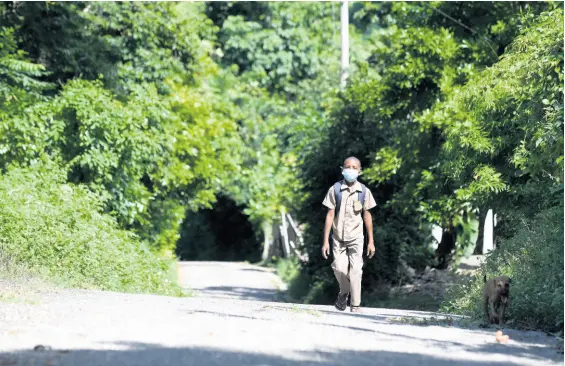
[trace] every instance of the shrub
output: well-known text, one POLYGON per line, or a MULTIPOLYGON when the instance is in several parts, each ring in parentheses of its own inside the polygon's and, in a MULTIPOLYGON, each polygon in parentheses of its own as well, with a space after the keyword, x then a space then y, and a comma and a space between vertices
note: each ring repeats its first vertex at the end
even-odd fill
POLYGON ((5 175, 0 175, 0 252, 27 266, 34 272, 47 272, 50 277, 62 279, 67 286, 95 289, 142 293, 152 293, 172 295, 181 295, 182 291, 172 278, 173 262, 158 257, 149 250, 147 245, 130 232, 120 229, 113 217, 102 212, 101 198, 81 185, 65 184, 65 174, 55 163, 43 161, 24 168, 11 166, 5 175))
POLYGON ((281 258, 276 261, 276 270, 277 274, 284 282, 289 283, 293 281, 300 273, 300 262, 294 257, 290 257, 292 258, 286 259, 281 258))

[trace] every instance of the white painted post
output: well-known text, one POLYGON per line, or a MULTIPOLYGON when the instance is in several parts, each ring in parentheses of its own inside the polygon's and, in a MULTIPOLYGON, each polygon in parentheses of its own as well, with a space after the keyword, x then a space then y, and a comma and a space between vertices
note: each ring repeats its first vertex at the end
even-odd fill
POLYGON ((341 12, 341 88, 345 89, 349 75, 349 24, 348 20, 349 16, 348 9, 348 1, 342 1, 341 12))
POLYGON ((484 228, 483 235, 483 244, 482 253, 483 255, 494 249, 493 240, 493 226, 494 222, 493 217, 493 213, 492 209, 489 209, 485 218, 484 228))
POLYGON ((432 227, 431 234, 432 232, 432 237, 437 241, 438 245, 441 243, 441 242, 443 231, 442 227, 438 226, 440 225, 433 224, 432 227))
POLYGON ((281 217, 282 221, 281 230, 283 245, 284 254, 286 258, 289 258, 290 254, 290 250, 288 240, 288 236, 286 219, 283 211, 281 209, 281 217))

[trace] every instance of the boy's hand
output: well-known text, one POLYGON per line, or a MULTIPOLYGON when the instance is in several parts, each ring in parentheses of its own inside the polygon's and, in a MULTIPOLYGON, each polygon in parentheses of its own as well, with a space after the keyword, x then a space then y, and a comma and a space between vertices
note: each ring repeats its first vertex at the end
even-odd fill
POLYGON ((374 255, 376 250, 374 244, 373 240, 369 241, 367 249, 367 254, 368 258, 372 258, 374 255))
POLYGON ((329 255, 329 243, 328 241, 324 241, 322 248, 322 255, 324 259, 327 259, 329 255))

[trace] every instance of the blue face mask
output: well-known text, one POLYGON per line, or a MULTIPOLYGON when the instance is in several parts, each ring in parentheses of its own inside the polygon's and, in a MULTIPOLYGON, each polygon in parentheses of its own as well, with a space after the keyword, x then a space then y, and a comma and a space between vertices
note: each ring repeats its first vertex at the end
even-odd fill
POLYGON ((358 174, 357 170, 353 169, 344 169, 342 172, 343 175, 346 180, 351 183, 352 182, 354 182, 357 178, 359 174, 358 174))

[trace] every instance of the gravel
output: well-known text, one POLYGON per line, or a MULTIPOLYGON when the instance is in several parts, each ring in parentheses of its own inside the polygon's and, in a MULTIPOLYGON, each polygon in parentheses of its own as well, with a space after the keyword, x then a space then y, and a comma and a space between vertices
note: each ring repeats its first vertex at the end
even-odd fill
POLYGON ((340 312, 329 306, 302 305, 277 302, 284 287, 272 271, 243 263, 185 262, 179 264, 179 276, 183 284, 196 292, 194 297, 185 298, 79 290, 51 290, 40 294, 36 302, 0 302, 0 365, 256 365, 451 365, 563 365, 563 355, 556 350, 563 343, 542 333, 504 330, 510 337, 508 344, 498 344, 495 339, 495 329, 468 329, 444 325, 411 325, 396 319, 418 319, 439 315, 424 312, 366 308, 359 314, 340 312))

